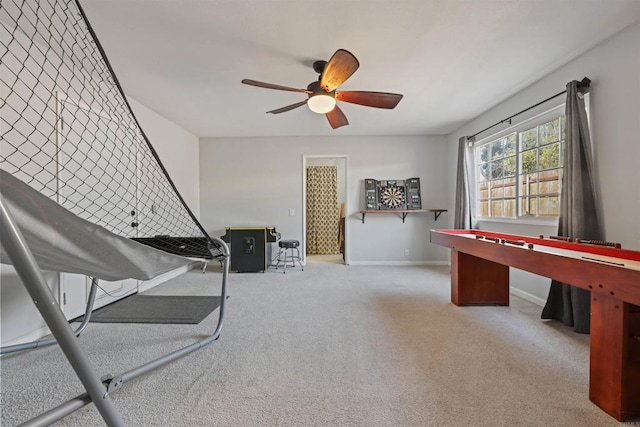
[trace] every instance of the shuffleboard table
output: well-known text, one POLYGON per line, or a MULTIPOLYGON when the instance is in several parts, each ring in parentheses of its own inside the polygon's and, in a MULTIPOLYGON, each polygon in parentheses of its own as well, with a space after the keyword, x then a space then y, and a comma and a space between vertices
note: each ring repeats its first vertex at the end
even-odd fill
POLYGON ((513 267, 591 291, 591 319, 589 397, 591 401, 617 420, 623 421, 640 416, 640 251, 626 250, 604 242, 567 241, 556 238, 530 237, 473 230, 430 230, 430 242, 451 248, 451 300, 456 306, 477 305, 509 305, 509 268, 513 267))

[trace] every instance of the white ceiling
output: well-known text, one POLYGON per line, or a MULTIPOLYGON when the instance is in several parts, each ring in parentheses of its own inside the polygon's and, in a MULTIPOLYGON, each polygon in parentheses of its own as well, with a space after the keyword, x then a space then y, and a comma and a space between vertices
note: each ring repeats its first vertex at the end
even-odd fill
POLYGON ((629 25, 640 20, 640 0, 209 0, 80 0, 126 93, 155 111, 199 136, 415 135, 447 134, 629 25), (310 65, 317 59, 327 60, 339 48, 347 49, 359 59, 360 69, 338 89, 379 91, 405 94, 395 111, 339 103, 351 124, 333 131, 324 117, 311 112, 306 106, 275 116, 264 112, 303 100, 306 95, 241 85, 243 77, 302 89, 318 77, 310 65))

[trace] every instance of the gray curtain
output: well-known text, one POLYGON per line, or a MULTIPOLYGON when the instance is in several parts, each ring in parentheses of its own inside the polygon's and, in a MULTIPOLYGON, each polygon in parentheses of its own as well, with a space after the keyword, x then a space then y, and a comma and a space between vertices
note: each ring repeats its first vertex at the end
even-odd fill
POLYGON ((474 224, 475 175, 473 149, 473 140, 463 135, 459 140, 457 168, 456 188, 454 220, 454 229, 472 229, 474 224))
MULTIPOLYGON (((560 210, 558 236, 596 240, 604 240, 602 228, 598 217, 594 186, 594 175, 591 152, 591 144, 583 94, 588 88, 578 86, 579 82, 573 81, 567 84, 566 119, 566 145, 560 201, 560 210)), ((579 333, 590 333, 590 292, 552 280, 548 298, 542 313, 542 318, 558 320, 569 326, 579 333)))

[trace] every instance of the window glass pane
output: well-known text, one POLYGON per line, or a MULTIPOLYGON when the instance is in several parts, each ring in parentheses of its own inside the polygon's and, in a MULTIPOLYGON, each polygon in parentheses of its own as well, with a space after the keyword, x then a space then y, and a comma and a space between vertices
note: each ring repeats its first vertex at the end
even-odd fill
POLYGON ((513 156, 512 157, 508 157, 504 159, 504 176, 506 177, 515 176, 516 172, 516 158, 517 157, 513 156))
POLYGON ((530 214, 529 200, 531 200, 527 197, 520 197, 519 200, 519 210, 520 208, 519 215, 522 216, 526 216, 530 214))
POLYGON ((502 139, 498 139, 489 144, 491 148, 491 160, 495 160, 501 158, 502 156, 502 139))
POLYGON ((491 172, 490 175, 491 179, 495 179, 503 177, 504 173, 504 161, 502 160, 498 160, 490 163, 491 172))
POLYGON ((490 186, 491 184, 491 190, 490 194, 492 199, 496 198, 500 198, 504 197, 504 181, 502 180, 494 180, 496 181, 491 181, 490 186))
POLYGON ((513 199, 505 199, 504 202, 504 216, 507 217, 515 217, 516 215, 516 202, 515 198, 513 199))
POLYGON ((558 170, 557 168, 557 178, 558 194, 561 193, 562 181, 563 173, 563 169, 561 166, 558 170))
POLYGON ((520 196, 527 196, 533 194, 538 194, 538 189, 537 174, 528 174, 520 176, 520 196))
POLYGON ((479 147, 479 153, 480 161, 483 162, 487 162, 489 159, 489 146, 490 145, 486 144, 479 147))
POLYGON ((515 176, 504 180, 504 196, 507 197, 515 197, 516 195, 516 180, 515 176))
POLYGON ((559 141, 560 139, 560 122, 559 118, 539 126, 540 132, 540 145, 544 145, 559 141))
POLYGON ((497 200, 491 202, 491 216, 498 217, 504 217, 504 211, 503 206, 504 208, 503 200, 497 200))
POLYGON ((480 184, 479 189, 479 198, 482 199, 488 199, 489 195, 489 184, 488 182, 484 182, 480 184))
POLYGON ((530 198, 529 201, 529 207, 530 209, 529 214, 534 216, 538 216, 538 198, 530 198))
POLYGON ((566 118, 564 115, 560 117, 561 127, 561 139, 563 142, 566 138, 566 118))
POLYGON ((527 150, 536 147, 537 143, 538 131, 537 133, 537 127, 532 129, 525 131, 521 133, 521 151, 527 150))
POLYGON ((538 174, 530 174, 529 177, 529 191, 530 189, 529 195, 535 195, 539 194, 539 178, 538 174))
POLYGON ((554 196, 552 197, 540 197, 538 200, 539 205, 539 209, 538 216, 559 216, 559 196, 554 196))
POLYGON ((559 169, 554 169, 556 170, 551 170, 540 172, 539 177, 540 182, 539 185, 539 194, 559 194, 560 190, 560 182, 559 169))
POLYGON ((488 163, 484 163, 479 165, 478 170, 478 180, 480 181, 484 181, 488 179, 489 179, 489 165, 488 163))
POLYGON ((485 217, 489 216, 488 201, 480 201, 478 204, 479 212, 479 216, 485 217))
POLYGON ((560 146, 559 142, 554 144, 550 145, 540 148, 539 153, 539 169, 541 170, 553 168, 556 168, 560 166, 560 146))
POLYGON ((528 173, 534 172, 538 169, 537 164, 537 150, 530 150, 522 153, 521 157, 522 159, 522 164, 521 173, 527 174, 528 173))
POLYGON ((504 139, 499 139, 492 142, 491 145, 491 159, 494 160, 502 158, 504 154, 504 145, 505 139, 503 138, 504 139))
POLYGON ((512 133, 506 137, 505 142, 504 155, 507 156, 514 156, 516 153, 516 147, 517 135, 516 133, 512 133))

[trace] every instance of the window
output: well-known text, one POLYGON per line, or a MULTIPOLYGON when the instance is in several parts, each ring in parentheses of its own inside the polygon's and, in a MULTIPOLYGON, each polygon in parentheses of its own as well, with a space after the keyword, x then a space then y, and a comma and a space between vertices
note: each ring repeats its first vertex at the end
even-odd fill
POLYGON ((521 124, 516 127, 477 143, 475 148, 476 166, 477 216, 487 218, 534 218, 555 217, 559 216, 561 182, 565 140, 565 119, 561 106, 544 115, 521 124))

